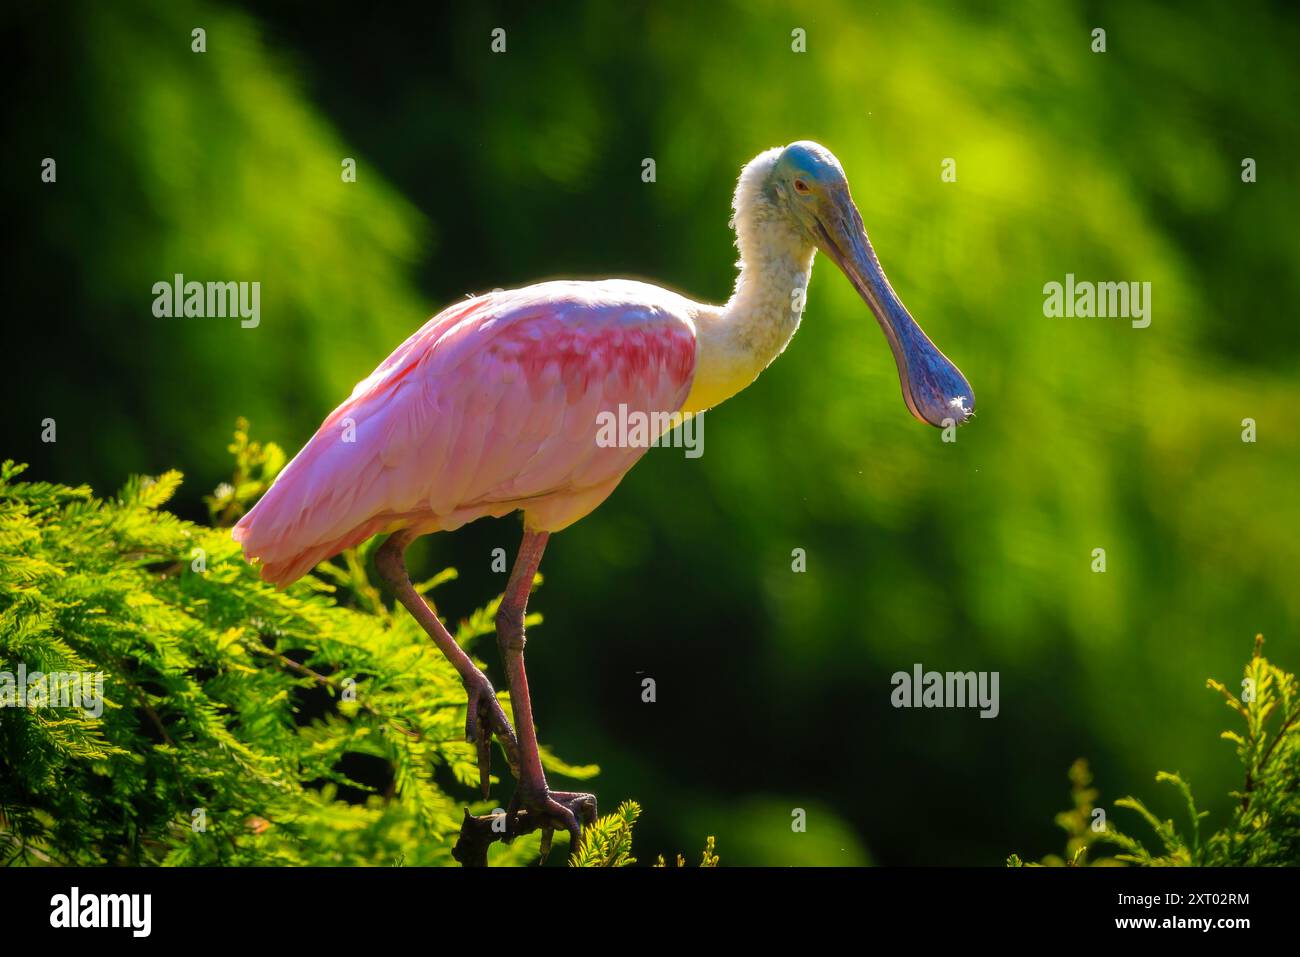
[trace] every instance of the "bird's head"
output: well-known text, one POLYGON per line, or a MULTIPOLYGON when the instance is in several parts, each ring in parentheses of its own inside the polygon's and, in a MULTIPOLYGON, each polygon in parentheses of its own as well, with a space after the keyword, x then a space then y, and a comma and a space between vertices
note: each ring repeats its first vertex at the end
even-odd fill
POLYGON ((784 218, 808 244, 821 250, 837 264, 873 313, 888 340, 898 368, 903 395, 910 412, 920 420, 938 427, 966 421, 974 411, 974 393, 962 373, 927 337, 891 287, 868 238, 861 217, 851 197, 848 181, 840 162, 828 149, 812 141, 799 141, 775 152, 763 182, 762 194, 776 216, 784 218))

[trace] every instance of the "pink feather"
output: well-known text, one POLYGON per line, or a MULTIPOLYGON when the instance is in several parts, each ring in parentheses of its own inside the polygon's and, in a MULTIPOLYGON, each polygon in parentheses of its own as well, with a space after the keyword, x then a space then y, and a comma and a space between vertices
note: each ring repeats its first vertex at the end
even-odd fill
POLYGON ((261 577, 284 587, 321 561, 378 533, 413 526, 423 532, 453 529, 485 515, 500 516, 522 508, 529 529, 557 532, 597 507, 647 449, 599 446, 597 414, 627 409, 652 414, 681 410, 695 372, 696 342, 689 301, 657 287, 626 281, 545 283, 477 298, 447 308, 406 340, 336 408, 232 533, 248 558, 262 561, 261 577))

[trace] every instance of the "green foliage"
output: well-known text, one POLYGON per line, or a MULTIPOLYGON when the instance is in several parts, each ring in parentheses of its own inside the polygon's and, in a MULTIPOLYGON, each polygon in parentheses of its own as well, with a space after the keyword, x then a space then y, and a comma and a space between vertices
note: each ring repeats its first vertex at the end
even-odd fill
POLYGON ((263 494, 286 463, 286 455, 278 444, 254 442, 250 438, 248 421, 241 416, 237 421, 233 439, 227 449, 235 459, 235 468, 230 482, 220 484, 212 494, 204 497, 212 524, 224 526, 231 525, 243 515, 247 506, 263 494))
MULTIPOLYGON (((585 831, 579 852, 570 858, 570 866, 581 867, 620 867, 629 866, 636 863, 636 858, 632 856, 632 830, 641 813, 641 807, 634 801, 623 801, 614 813, 600 818, 596 823, 585 831)), ((715 853, 716 842, 714 836, 708 836, 700 867, 717 867, 720 859, 715 853)), ((662 855, 657 858, 656 867, 666 867, 664 859, 662 855)), ((676 866, 685 866, 684 857, 677 855, 676 866)))
MULTIPOLYGON (((1252 657, 1246 665, 1239 695, 1218 681, 1208 680, 1208 687, 1220 693, 1246 726, 1244 731, 1225 730, 1220 737, 1233 743, 1244 770, 1244 786, 1231 794, 1237 800, 1230 822, 1203 841, 1200 823, 1208 814, 1198 810, 1189 783, 1176 773, 1158 772, 1155 781, 1175 786, 1186 808, 1187 823, 1181 828, 1170 819, 1161 819, 1136 797, 1117 799, 1115 806, 1136 812, 1156 835, 1155 851, 1106 822, 1093 829, 1096 796, 1087 763, 1079 759, 1070 770, 1074 806, 1055 819, 1068 835, 1064 857, 1048 856, 1042 863, 1049 866, 1102 866, 1127 863, 1142 866, 1292 866, 1300 864, 1300 697, 1296 676, 1274 665, 1262 655, 1263 637, 1258 635, 1252 657), (1105 843, 1117 848, 1123 853, 1089 860, 1092 848, 1105 843)), ((1022 867, 1022 860, 1013 854, 1007 863, 1022 867)))
MULTIPOLYGON (((721 860, 716 854, 716 840, 712 835, 706 838, 706 844, 700 864, 701 867, 717 867, 721 860)), ((676 856, 675 867, 686 867, 685 859, 680 854, 676 856)), ((664 857, 661 854, 657 860, 655 867, 667 867, 664 857)))
POLYGON ((634 864, 637 860, 631 856, 632 828, 641 813, 641 807, 634 801, 622 802, 613 814, 602 817, 592 826, 585 831, 579 852, 571 857, 570 865, 580 867, 620 867, 634 864))
MULTIPOLYGON (((1064 856, 1049 855, 1041 862, 1047 866, 1077 866, 1085 862, 1090 848, 1105 838, 1105 832, 1093 829, 1095 802, 1100 793, 1092 787, 1092 776, 1087 762, 1080 758, 1070 767, 1069 776, 1071 784, 1072 808, 1056 815, 1055 822, 1068 834, 1064 856)), ((1091 862, 1097 867, 1119 863, 1112 858, 1097 858, 1091 862)), ((1009 863, 1019 866, 1019 858, 1013 855, 1009 863)))
MULTIPOLYGON (((6 461, 0 474, 0 672, 102 673, 102 714, 89 702, 82 708, 0 707, 0 864, 450 864, 464 799, 478 782, 472 749, 463 739, 465 695, 455 672, 408 615, 391 613, 366 575, 365 555, 355 551, 282 592, 260 581, 224 528, 194 525, 161 509, 182 482, 178 472, 130 480, 115 499, 98 499, 89 488, 17 481, 23 467, 6 461)), ((265 488, 285 458, 278 448, 251 443, 242 421, 232 448, 237 460, 234 480, 207 500, 215 518, 228 522, 265 488)), ((538 835, 493 848, 493 864, 536 860, 538 835)), ((466 646, 490 631, 491 614, 480 610, 457 630, 466 646)), ((626 851, 600 836, 592 845, 611 863, 631 863, 626 851)), ((573 768, 544 755, 550 771, 588 777, 596 768, 573 768)), ((453 576, 450 570, 420 585, 426 591, 453 576)), ((625 838, 635 816, 623 815, 625 838)))

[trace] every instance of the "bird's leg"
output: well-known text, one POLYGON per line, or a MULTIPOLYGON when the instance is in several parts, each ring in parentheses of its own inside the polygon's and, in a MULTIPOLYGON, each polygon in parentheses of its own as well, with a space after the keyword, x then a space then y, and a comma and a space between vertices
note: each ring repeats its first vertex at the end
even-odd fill
POLYGON ((476 745, 482 793, 487 798, 490 787, 491 738, 494 734, 501 743, 514 777, 520 776, 518 746, 515 735, 489 680, 457 642, 411 583, 404 559, 404 552, 414 535, 404 530, 391 535, 375 554, 376 569, 399 601, 423 628, 459 673, 468 696, 466 740, 476 745))
POLYGON ((524 662, 525 631, 524 624, 528 598, 549 534, 526 530, 496 617, 497 636, 509 681, 511 704, 519 739, 520 771, 517 788, 508 812, 507 830, 513 835, 519 828, 521 811, 529 816, 529 826, 541 821, 543 859, 549 849, 551 836, 556 826, 565 828, 571 836, 570 853, 576 853, 581 839, 581 824, 595 823, 597 802, 591 794, 550 791, 540 759, 524 662))

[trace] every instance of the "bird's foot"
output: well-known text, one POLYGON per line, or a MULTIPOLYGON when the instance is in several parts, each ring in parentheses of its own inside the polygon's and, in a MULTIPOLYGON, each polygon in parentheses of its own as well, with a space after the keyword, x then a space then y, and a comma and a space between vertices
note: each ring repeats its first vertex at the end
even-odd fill
POLYGON ((597 819, 597 804, 595 796, 589 793, 552 791, 543 784, 538 788, 528 788, 521 782, 507 811, 506 831, 510 837, 540 829, 542 834, 539 850, 542 863, 549 854, 555 830, 563 828, 570 835, 570 854, 576 854, 580 846, 583 827, 593 825, 597 819))
POLYGON ((501 743, 512 775, 516 778, 520 776, 518 747, 515 733, 498 700, 493 685, 482 675, 480 681, 465 682, 468 699, 466 729, 466 741, 476 746, 481 790, 484 797, 488 797, 490 791, 491 747, 493 735, 501 743))
POLYGON ((571 836, 570 854, 577 852, 581 839, 582 827, 592 825, 597 820, 596 799, 592 794, 550 791, 543 786, 539 791, 530 791, 531 797, 526 797, 522 787, 505 813, 475 816, 466 809, 459 838, 451 853, 463 866, 487 866, 490 845, 499 840, 508 841, 541 829, 540 857, 543 862, 549 853, 554 831, 562 826, 571 836))

